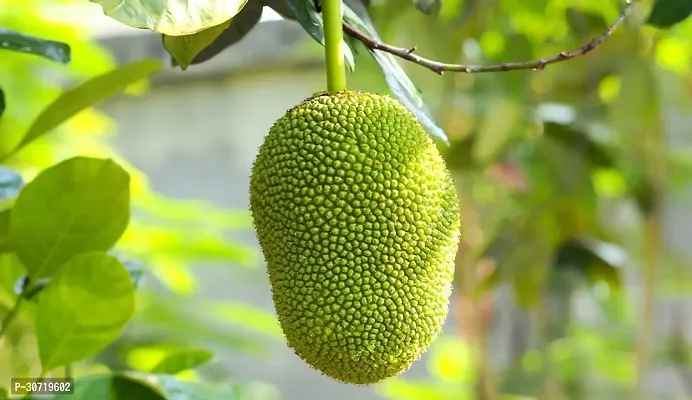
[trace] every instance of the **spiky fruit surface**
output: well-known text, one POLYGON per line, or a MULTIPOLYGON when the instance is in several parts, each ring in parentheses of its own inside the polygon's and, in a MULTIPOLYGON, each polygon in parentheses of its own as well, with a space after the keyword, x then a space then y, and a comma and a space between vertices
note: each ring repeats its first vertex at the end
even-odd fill
POLYGON ((448 312, 460 226, 457 195, 450 173, 432 140, 411 113, 397 100, 382 95, 348 91, 317 95, 298 104, 275 123, 266 137, 253 166, 250 185, 250 204, 257 235, 266 260, 276 312, 289 346, 310 365, 337 381, 357 384, 375 383, 405 371, 419 358, 440 331, 448 312))

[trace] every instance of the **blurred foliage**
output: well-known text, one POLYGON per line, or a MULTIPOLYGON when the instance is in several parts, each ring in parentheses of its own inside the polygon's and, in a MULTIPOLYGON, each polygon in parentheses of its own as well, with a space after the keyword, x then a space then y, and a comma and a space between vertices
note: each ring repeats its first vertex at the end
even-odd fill
MULTIPOLYGON (((625 24, 591 54, 541 70, 483 74, 448 73, 442 76, 382 53, 365 51, 361 45, 347 38, 350 88, 391 93, 406 102, 438 139, 450 139, 446 155, 461 194, 464 236, 457 263, 458 279, 453 301, 453 323, 428 352, 428 379, 395 378, 376 387, 381 397, 394 400, 496 400, 637 398, 647 343, 652 342, 652 369, 666 368, 683 377, 690 369, 689 323, 651 334, 653 300, 676 310, 678 298, 690 296, 692 276, 686 256, 659 232, 665 204, 686 202, 692 162, 687 136, 692 85, 692 28, 690 3, 678 0, 639 1, 625 24)), ((247 213, 219 209, 199 200, 172 200, 150 190, 145 177, 106 144, 109 121, 92 108, 85 109, 6 160, 7 165, 21 172, 0 171, 0 186, 4 205, 0 218, 0 305, 5 314, 25 285, 24 266, 6 248, 8 224, 7 211, 22 186, 44 169, 72 156, 112 157, 128 171, 135 215, 113 251, 130 260, 129 281, 145 268, 144 277, 160 282, 167 291, 155 291, 147 284, 137 292, 138 308, 132 321, 140 334, 126 334, 93 360, 72 365, 72 373, 81 381, 76 398, 123 398, 117 387, 131 398, 170 398, 176 392, 207 399, 271 398, 275 393, 226 377, 227 388, 201 383, 201 367, 215 364, 211 344, 267 358, 268 341, 282 338, 273 316, 251 305, 202 299, 189 264, 199 260, 236 266, 255 267, 261 259, 251 247, 219 238, 226 232, 251 229, 247 213)), ((382 0, 364 3, 349 0, 345 18, 362 30, 398 46, 415 47, 422 56, 453 63, 479 64, 536 59, 579 47, 602 33, 619 14, 619 1, 573 0, 382 0)), ((74 81, 82 82, 113 70, 113 61, 79 27, 58 23, 43 16, 47 0, 2 0, 0 27, 70 44, 72 60, 66 67, 23 52, 3 52, 0 87, 0 155, 12 152, 38 115, 74 81)), ((191 36, 166 37, 163 43, 181 68, 204 62, 244 37, 257 22, 259 5, 269 5, 285 18, 297 20, 312 39, 322 43, 320 15, 313 1, 250 1, 235 19, 191 36)), ((33 319, 42 320, 40 299, 25 306, 0 349, 0 376, 34 375, 46 352, 34 342, 56 343, 32 335, 33 319)), ((666 385, 648 388, 642 400, 692 397, 666 385)), ((61 294, 48 289, 40 295, 58 299, 61 294)), ((69 357, 49 346, 64 364, 69 357)), ((115 260, 104 254, 96 265, 115 260)))
POLYGON ((62 376, 66 373, 91 383, 78 385, 77 398, 135 398, 157 393, 158 398, 168 399, 183 395, 223 399, 270 399, 273 391, 257 383, 226 380, 226 386, 203 384, 192 370, 198 365, 212 362, 213 354, 201 347, 214 343, 233 350, 264 346, 253 335, 258 329, 276 333, 271 314, 253 306, 221 302, 216 307, 232 310, 233 322, 222 334, 211 320, 189 325, 198 335, 187 335, 174 312, 156 320, 155 331, 161 338, 174 331, 175 337, 148 352, 121 332, 134 314, 134 323, 153 309, 168 310, 173 301, 189 294, 196 281, 189 266, 195 259, 229 266, 256 267, 260 259, 253 248, 223 239, 228 232, 251 229, 247 213, 221 209, 205 202, 191 199, 173 200, 150 190, 146 177, 114 151, 107 141, 113 124, 92 106, 123 91, 160 69, 160 62, 147 60, 116 68, 111 57, 90 38, 85 27, 55 21, 48 12, 50 7, 71 6, 70 1, 56 3, 38 0, 23 2, 4 0, 0 11, 1 91, 0 157, 5 165, 0 172, 0 192, 3 208, 0 217, 0 315, 3 319, 0 343, 0 387, 9 388, 8 376, 62 376), (130 369, 141 374, 121 378, 106 372, 119 370, 119 357, 128 355, 130 369), (117 338, 121 352, 113 356, 103 350, 117 338), (157 289, 152 280, 162 283, 164 289, 157 289), (141 298, 135 311, 134 295, 141 298))

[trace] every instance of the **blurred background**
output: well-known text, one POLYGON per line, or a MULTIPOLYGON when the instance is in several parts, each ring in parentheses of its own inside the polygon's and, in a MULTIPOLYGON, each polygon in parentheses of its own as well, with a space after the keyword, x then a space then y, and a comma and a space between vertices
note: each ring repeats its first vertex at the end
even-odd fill
MULTIPOLYGON (((692 22, 688 20, 665 32, 641 25, 651 2, 644 2, 610 40, 587 56, 539 70, 472 75, 449 73, 441 77, 417 65, 403 64, 453 143, 446 156, 458 184, 464 228, 449 319, 439 339, 409 373, 372 387, 354 387, 334 382, 306 366, 283 342, 274 314, 263 262, 247 211, 250 167, 267 130, 287 109, 325 87, 323 50, 296 24, 265 8, 261 22, 240 42, 207 62, 184 71, 168 68, 148 82, 73 118, 55 133, 34 143, 11 161, 26 177, 73 155, 108 156, 126 164, 133 175, 133 221, 117 250, 145 267, 136 315, 121 338, 92 362, 75 365, 75 375, 104 370, 144 370, 159 358, 162 345, 188 345, 215 351, 214 359, 197 370, 181 372, 181 378, 235 383, 241 400, 530 400, 607 400, 616 399, 677 400, 692 399, 692 212, 689 205, 692 158, 692 22)), ((610 0, 414 0, 379 0, 371 4, 372 19, 386 42, 405 47, 417 46, 421 55, 442 61, 473 64, 534 59, 577 48, 602 32, 618 16, 621 3, 610 0), (421 12, 439 6, 436 18, 421 12)), ((69 68, 13 51, 1 53, 0 81, 9 103, 0 128, 0 145, 10 149, 35 116, 65 88, 120 65, 147 58, 169 61, 158 34, 126 27, 103 16, 99 5, 74 0, 0 0, 0 26, 71 44, 74 58, 69 68)), ((11 334, 0 362, 0 377, 38 375, 32 327, 24 319, 25 335, 11 334)), ((382 73, 362 48, 348 82, 353 89, 387 92, 382 73)), ((9 309, 21 267, 7 254, 0 256, 0 309, 9 309)))

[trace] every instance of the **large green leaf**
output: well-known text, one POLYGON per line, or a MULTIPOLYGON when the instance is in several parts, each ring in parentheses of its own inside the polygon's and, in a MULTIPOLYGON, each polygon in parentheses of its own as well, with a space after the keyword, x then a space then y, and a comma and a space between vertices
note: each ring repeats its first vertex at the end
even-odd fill
POLYGON ((75 381, 75 392, 71 395, 57 395, 52 400, 162 400, 167 399, 156 389, 136 378, 120 374, 99 374, 85 376, 80 378, 75 381))
POLYGON ((98 250, 107 251, 115 244, 127 227, 129 220, 130 177, 126 171, 112 160, 81 157, 75 157, 62 162, 42 172, 22 190, 17 199, 10 218, 10 245, 24 265, 32 282, 36 282, 42 278, 50 276, 58 270, 60 266, 79 253, 98 250))
POLYGON ((79 254, 66 263, 52 280, 39 299, 36 315, 36 334, 41 362, 45 371, 95 355, 118 337, 126 324, 134 313, 135 303, 135 290, 128 272, 116 258, 108 255, 104 251, 79 254))
POLYGON ((36 55, 54 61, 64 64, 68 64, 71 59, 71 50, 68 44, 61 42, 43 39, 6 29, 0 28, 0 49, 4 49, 8 50, 36 55))
MULTIPOLYGON (((393 93, 415 116, 423 125, 434 139, 442 143, 449 147, 449 140, 446 134, 435 122, 429 109, 425 104, 419 91, 396 60, 391 54, 376 50, 368 49, 383 72, 388 86, 393 93)), ((358 7, 353 7, 360 12, 356 13, 352 8, 345 4, 344 7, 344 20, 352 25, 365 34, 375 39, 381 40, 368 15, 367 10, 364 6, 358 7)))
MULTIPOLYGON (((313 0, 269 0, 264 3, 273 8, 273 3, 277 3, 276 7, 280 9, 279 4, 283 1, 287 4, 293 15, 307 33, 317 42, 324 46, 323 21, 322 14, 315 9, 313 0)), ((344 53, 344 59, 350 71, 355 70, 355 64, 353 50, 348 41, 344 41, 342 46, 344 53)))
POLYGON ((692 1, 688 0, 656 0, 652 9, 647 19, 648 24, 661 28, 668 28, 681 22, 688 18, 692 13, 692 1))
POLYGON ((184 70, 190 65, 202 63, 214 57, 222 51, 240 41, 251 31, 261 18, 263 7, 259 0, 250 0, 233 19, 222 24, 191 35, 179 36, 171 36, 163 35, 164 46, 172 57, 172 66, 179 66, 184 70))
POLYGON ((33 141, 48 133, 81 111, 94 105, 121 92, 132 84, 142 80, 159 71, 164 66, 159 60, 145 60, 129 64, 91 79, 76 87, 63 93, 45 109, 35 120, 18 145, 8 154, 2 157, 5 159, 33 141))
MULTIPOLYGON (((22 275, 15 284, 15 294, 24 296, 25 298, 30 300, 35 299, 37 295, 41 293, 49 284, 51 280, 50 278, 43 278, 35 282, 30 281, 28 275, 22 275)), ((131 260, 121 257, 117 257, 128 272, 133 285, 136 289, 138 287, 144 272, 142 263, 131 260)), ((4 213, 0 213, 0 227, 4 222, 4 213)), ((2 246, 2 242, 0 242, 0 253, 5 249, 2 246)), ((5 213, 9 215, 9 211, 5 213)))
POLYGON ((147 29, 170 36, 190 35, 211 27, 219 25, 229 20, 239 13, 248 0, 113 0, 89 0, 101 5, 105 14, 114 19, 129 26, 142 29, 147 29))

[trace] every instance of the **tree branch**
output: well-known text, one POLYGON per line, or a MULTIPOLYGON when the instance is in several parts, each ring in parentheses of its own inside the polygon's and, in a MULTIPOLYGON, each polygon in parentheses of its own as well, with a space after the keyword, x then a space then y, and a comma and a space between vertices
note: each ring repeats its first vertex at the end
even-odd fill
POLYGON ((542 70, 548 65, 572 59, 589 53, 608 39, 627 17, 634 3, 632 0, 626 0, 626 4, 618 18, 600 35, 578 49, 571 51, 564 51, 550 57, 538 60, 519 62, 512 62, 489 65, 471 65, 449 64, 427 59, 414 54, 417 48, 403 48, 390 45, 370 37, 345 21, 343 27, 345 33, 364 44, 367 48, 385 52, 422 66, 442 75, 444 71, 471 73, 495 72, 530 69, 537 70, 542 70))

